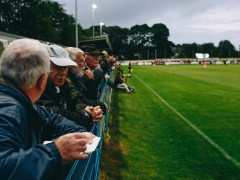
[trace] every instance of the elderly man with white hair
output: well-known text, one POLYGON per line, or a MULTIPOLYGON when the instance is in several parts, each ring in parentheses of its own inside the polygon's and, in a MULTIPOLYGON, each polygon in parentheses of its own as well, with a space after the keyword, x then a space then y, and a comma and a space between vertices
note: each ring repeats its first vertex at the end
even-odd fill
POLYGON ((92 106, 96 108, 100 107, 104 114, 106 113, 108 107, 106 103, 96 100, 91 99, 87 97, 88 91, 88 90, 86 86, 86 80, 90 79, 94 79, 93 74, 90 70, 86 70, 85 67, 86 66, 84 53, 81 49, 72 47, 67 47, 69 48, 65 48, 69 54, 70 58, 75 62, 77 63, 77 66, 73 66, 69 67, 68 76, 69 81, 74 87, 72 91, 72 94, 78 102, 77 105, 79 109, 84 108, 88 106, 92 106))
POLYGON ((53 113, 50 109, 36 105, 35 104, 43 92, 45 88, 48 76, 50 64, 49 55, 48 51, 45 46, 38 41, 29 39, 14 40, 4 51, 0 60, 0 71, 1 75, 0 82, 0 179, 59 179, 63 165, 78 159, 88 158, 88 154, 83 153, 87 148, 86 144, 92 142, 94 135, 86 131, 84 127, 76 125, 75 123, 59 115, 53 113), (48 144, 43 144, 44 141, 48 141, 56 139, 48 144))

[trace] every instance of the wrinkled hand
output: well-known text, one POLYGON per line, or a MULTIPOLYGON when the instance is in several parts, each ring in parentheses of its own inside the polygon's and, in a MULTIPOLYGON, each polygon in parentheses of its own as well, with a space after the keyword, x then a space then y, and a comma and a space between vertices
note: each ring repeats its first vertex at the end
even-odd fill
POLYGON ((86 143, 90 144, 92 143, 92 139, 96 136, 91 133, 87 132, 83 132, 85 133, 72 133, 61 136, 54 141, 54 142, 60 153, 62 158, 62 164, 66 164, 79 159, 84 159, 88 158, 88 156, 90 155, 82 153, 87 149, 86 143))
POLYGON ((94 120, 93 121, 93 122, 97 122, 100 121, 103 116, 103 112, 100 107, 101 106, 97 106, 93 108, 92 109, 91 113, 92 115, 94 120))
POLYGON ((92 79, 93 81, 94 77, 93 73, 89 70, 85 70, 84 73, 84 74, 88 80, 92 79))
POLYGON ((82 132, 81 134, 85 135, 85 136, 87 140, 87 144, 92 144, 94 136, 95 138, 96 136, 95 135, 89 132, 82 132))
POLYGON ((90 113, 91 113, 91 112, 93 108, 92 106, 88 106, 84 108, 84 110, 90 113))
POLYGON ((100 107, 100 106, 93 107, 91 106, 87 106, 84 110, 88 111, 90 114, 91 112, 91 114, 93 118, 93 122, 97 122, 100 121, 103 116, 103 112, 100 107))

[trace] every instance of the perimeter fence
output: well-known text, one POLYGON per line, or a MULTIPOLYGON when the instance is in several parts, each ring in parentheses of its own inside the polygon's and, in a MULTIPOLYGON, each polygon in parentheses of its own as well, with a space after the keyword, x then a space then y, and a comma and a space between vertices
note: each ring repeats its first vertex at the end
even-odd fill
MULTIPOLYGON (((105 129, 107 124, 108 112, 107 112, 99 123, 95 123, 91 129, 91 132, 97 136, 101 137, 101 139, 99 143, 99 145, 96 149, 92 154, 90 154, 89 158, 84 160, 76 160, 73 165, 66 179, 67 180, 97 180, 99 176, 100 158, 101 160, 100 155, 102 147, 104 137, 105 133, 105 129)), ((103 102, 108 103, 107 104, 109 108, 111 96, 112 90, 106 83, 106 81, 103 81, 101 85, 99 87, 100 95, 99 100, 103 102)), ((110 76, 112 80, 113 78, 113 74, 111 71, 110 76)))

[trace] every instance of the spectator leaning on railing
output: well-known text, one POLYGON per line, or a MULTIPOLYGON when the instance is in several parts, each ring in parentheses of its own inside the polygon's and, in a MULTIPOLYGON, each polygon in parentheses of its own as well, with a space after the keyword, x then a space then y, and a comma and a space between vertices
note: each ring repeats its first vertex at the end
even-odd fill
POLYGON ((77 105, 77 109, 86 108, 84 107, 90 106, 97 107, 95 106, 100 106, 100 107, 104 114, 105 114, 108 108, 107 104, 103 102, 100 101, 87 98, 87 92, 88 94, 87 88, 85 84, 86 83, 85 81, 88 75, 91 74, 93 76, 92 72, 88 70, 84 70, 86 65, 85 60, 84 52, 81 49, 72 47, 67 47, 69 48, 65 48, 69 54, 70 58, 75 62, 77 63, 77 66, 73 66, 69 67, 67 78, 68 76, 67 81, 74 87, 72 90, 72 95, 77 105))
POLYGON ((54 114, 50 109, 35 105, 35 103, 39 98, 43 92, 46 85, 50 64, 48 50, 39 41, 27 39, 20 39, 12 42, 4 51, 0 60, 0 70, 1 74, 0 83, 0 179, 60 179, 62 165, 77 159, 83 159, 89 156, 83 153, 86 149, 86 142, 91 143, 94 135, 86 131, 84 127, 76 125, 75 123, 59 115, 54 114), (54 141, 44 145, 43 141, 55 139, 54 141))
POLYGON ((99 96, 99 93, 98 88, 102 81, 104 76, 102 69, 100 68, 99 61, 99 57, 101 53, 93 44, 91 44, 87 45, 81 46, 81 49, 85 52, 86 68, 90 70, 91 70, 94 76, 92 78, 86 77, 86 83, 88 94, 87 92, 87 97, 90 99, 97 100, 99 96))
POLYGON ((79 110, 76 109, 76 104, 72 96, 71 92, 73 88, 66 80, 67 75, 68 71, 68 66, 76 66, 77 64, 69 58, 67 51, 61 47, 56 45, 50 45, 50 58, 51 62, 50 67, 51 72, 49 75, 47 83, 45 90, 40 98, 37 102, 37 104, 49 107, 53 110, 54 113, 59 114, 69 119, 82 126, 86 127, 89 132, 94 121, 95 122, 101 119, 98 109, 91 109, 87 108, 79 110))
POLYGON ((110 78, 110 73, 112 69, 111 68, 111 61, 112 57, 109 57, 108 52, 106 51, 102 51, 102 58, 99 63, 101 67, 101 69, 102 69, 105 76, 103 77, 107 84, 108 85, 112 88, 114 88, 114 85, 110 78))

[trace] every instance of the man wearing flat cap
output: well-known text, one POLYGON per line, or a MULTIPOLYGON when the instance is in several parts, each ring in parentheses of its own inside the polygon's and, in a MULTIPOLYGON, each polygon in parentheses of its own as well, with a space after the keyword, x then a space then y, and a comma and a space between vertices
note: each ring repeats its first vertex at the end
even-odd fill
POLYGON ((44 92, 38 101, 37 104, 49 107, 53 110, 54 113, 59 114, 73 121, 78 124, 84 126, 89 132, 94 121, 95 122, 100 120, 97 114, 89 109, 82 109, 81 111, 77 111, 75 102, 71 95, 72 87, 70 83, 66 81, 68 70, 68 66, 76 66, 77 64, 69 58, 67 51, 63 48, 59 46, 55 45, 50 45, 50 58, 51 62, 50 67, 51 72, 50 72, 45 90, 44 92), (92 116, 94 113, 94 117, 92 116))
POLYGON ((84 51, 86 64, 86 68, 87 68, 91 71, 93 75, 92 78, 86 77, 86 84, 88 92, 87 97, 90 99, 97 100, 97 99, 99 95, 98 88, 102 81, 104 76, 104 74, 99 64, 99 57, 101 54, 101 52, 97 50, 97 48, 92 44, 87 44, 89 45, 85 45, 81 46, 81 49, 84 51))

